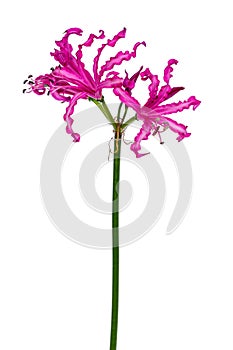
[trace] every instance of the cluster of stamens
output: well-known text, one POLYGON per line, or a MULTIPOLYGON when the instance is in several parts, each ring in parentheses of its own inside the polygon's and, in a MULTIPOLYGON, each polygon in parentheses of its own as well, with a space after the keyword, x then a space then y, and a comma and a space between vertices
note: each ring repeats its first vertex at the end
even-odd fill
POLYGON ((33 76, 31 75, 30 74, 26 80, 24 80, 23 84, 28 87, 24 88, 22 92, 24 93, 28 93, 32 91, 32 87, 31 86, 35 84, 34 79, 33 81, 33 76))

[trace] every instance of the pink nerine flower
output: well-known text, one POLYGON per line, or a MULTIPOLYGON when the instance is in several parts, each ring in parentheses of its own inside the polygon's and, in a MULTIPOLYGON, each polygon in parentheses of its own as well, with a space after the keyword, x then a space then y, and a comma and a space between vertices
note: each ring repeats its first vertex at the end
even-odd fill
POLYGON ((105 35, 103 30, 99 31, 99 36, 91 34, 85 42, 79 45, 77 52, 73 54, 73 49, 68 40, 71 34, 82 35, 82 30, 78 28, 70 28, 65 33, 61 41, 55 41, 58 48, 51 54, 59 64, 51 73, 38 76, 34 81, 30 75, 30 80, 25 81, 31 85, 27 92, 32 91, 40 96, 46 92, 56 99, 62 102, 68 102, 64 118, 67 124, 66 130, 73 138, 75 142, 80 141, 80 135, 74 132, 72 127, 73 121, 71 117, 74 111, 74 107, 79 99, 86 99, 91 98, 95 100, 102 100, 102 90, 105 88, 115 88, 121 86, 123 79, 119 77, 119 73, 112 70, 116 65, 120 65, 123 61, 127 61, 136 56, 136 52, 139 45, 145 45, 145 42, 137 42, 134 46, 132 51, 119 52, 108 60, 99 69, 99 60, 103 51, 106 46, 114 47, 120 38, 124 38, 126 33, 125 28, 105 43, 100 46, 94 59, 93 66, 93 72, 88 72, 82 60, 83 55, 82 50, 83 46, 90 47, 95 40, 104 39, 105 35))
POLYGON ((190 136, 191 134, 187 132, 187 126, 176 122, 176 121, 164 116, 170 114, 180 112, 191 107, 192 106, 194 111, 198 107, 201 102, 197 100, 194 96, 189 97, 186 101, 168 104, 161 104, 170 98, 180 91, 184 89, 183 87, 171 87, 169 84, 173 69, 171 65, 179 63, 174 59, 170 59, 164 71, 164 80, 165 84, 159 89, 160 82, 157 75, 153 75, 148 68, 141 72, 140 75, 142 80, 150 79, 149 92, 149 97, 145 105, 141 106, 139 102, 131 95, 131 91, 138 76, 139 71, 133 75, 132 78, 128 78, 128 74, 127 74, 122 86, 126 88, 118 87, 114 88, 114 93, 120 98, 121 102, 135 110, 137 114, 137 118, 143 122, 142 126, 139 132, 135 137, 134 142, 131 146, 131 150, 136 154, 136 157, 141 157, 146 154, 139 153, 141 147, 141 140, 147 140, 150 135, 158 133, 162 144, 160 133, 166 130, 168 128, 178 134, 177 140, 180 141, 184 138, 190 136), (162 127, 162 131, 160 129, 162 127))

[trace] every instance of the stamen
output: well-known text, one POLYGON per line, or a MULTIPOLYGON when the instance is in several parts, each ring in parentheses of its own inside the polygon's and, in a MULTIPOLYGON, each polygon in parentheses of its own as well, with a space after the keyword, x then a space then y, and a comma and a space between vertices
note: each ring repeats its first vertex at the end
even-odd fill
POLYGON ((154 136, 157 134, 160 128, 160 126, 157 126, 153 133, 151 134, 154 136))
POLYGON ((24 94, 27 90, 28 89, 23 89, 22 93, 23 92, 24 94))
POLYGON ((163 130, 159 132, 165 132, 169 127, 169 123, 167 122, 165 122, 161 125, 163 126, 163 130))
POLYGON ((164 144, 164 140, 163 142, 160 134, 160 132, 158 132, 159 137, 160 141, 160 144, 164 144))
POLYGON ((34 75, 29 75, 28 78, 32 78, 33 76, 34 75))
POLYGON ((29 81, 28 80, 29 79, 24 80, 23 84, 25 84, 29 81))

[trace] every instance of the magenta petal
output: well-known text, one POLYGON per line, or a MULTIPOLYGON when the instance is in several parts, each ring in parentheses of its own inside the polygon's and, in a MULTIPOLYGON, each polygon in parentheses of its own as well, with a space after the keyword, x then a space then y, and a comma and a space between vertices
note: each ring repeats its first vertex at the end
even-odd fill
POLYGON ((72 34, 75 34, 81 36, 83 32, 83 30, 79 28, 75 27, 73 28, 69 28, 69 29, 65 31, 65 35, 66 37, 72 34))
POLYGON ((151 83, 148 88, 149 90, 149 96, 150 96, 145 106, 149 106, 150 103, 154 101, 154 100, 157 96, 157 93, 160 81, 159 80, 157 75, 153 75, 150 71, 148 67, 146 70, 141 73, 141 76, 142 80, 146 80, 149 78, 151 82, 151 83))
POLYGON ((85 93, 81 93, 76 95, 70 100, 69 104, 66 109, 66 113, 64 115, 64 119, 66 122, 67 123, 66 130, 67 133, 72 135, 74 139, 74 143, 75 142, 79 141, 80 137, 79 134, 75 133, 73 130, 72 125, 74 120, 71 117, 72 113, 73 115, 75 105, 76 105, 78 100, 82 98, 86 99, 87 97, 85 93))
POLYGON ((98 85, 99 90, 100 89, 109 88, 114 88, 121 87, 122 85, 122 80, 124 79, 117 77, 112 77, 114 78, 110 78, 106 79, 98 85))
POLYGON ((85 42, 80 46, 83 46, 90 47, 93 43, 95 39, 101 39, 105 38, 105 35, 103 30, 99 30, 100 34, 101 35, 97 36, 94 34, 90 34, 89 37, 86 42, 85 42))
POLYGON ((132 108, 133 109, 137 112, 141 111, 140 110, 140 106, 139 102, 126 91, 121 88, 114 88, 113 91, 114 92, 116 96, 118 96, 121 101, 122 102, 127 106, 132 108))
POLYGON ((102 45, 98 50, 97 56, 94 58, 93 71, 95 80, 97 80, 99 79, 98 70, 98 65, 100 56, 103 50, 106 46, 109 46, 114 47, 118 41, 119 40, 122 38, 124 38, 126 33, 126 28, 122 28, 124 29, 122 30, 111 39, 109 39, 108 38, 107 43, 103 44, 102 45))
POLYGON ((137 80, 139 76, 141 71, 143 68, 143 66, 141 66, 139 70, 132 76, 131 77, 130 79, 126 70, 125 72, 126 74, 124 81, 123 82, 123 86, 127 91, 131 93, 131 91, 135 86, 137 80))
POLYGON ((169 81, 172 76, 173 67, 172 66, 173 64, 177 64, 178 62, 178 61, 174 59, 170 59, 168 62, 168 64, 164 71, 164 80, 168 85, 169 83, 169 81))
POLYGON ((115 57, 111 57, 101 68, 99 74, 100 77, 102 77, 105 72, 110 70, 116 65, 120 65, 124 60, 127 61, 131 59, 136 57, 136 54, 137 48, 141 45, 147 46, 145 42, 139 42, 134 45, 132 52, 127 51, 123 52, 121 51, 117 53, 115 57))
POLYGON ((161 116, 160 121, 158 121, 158 124, 160 124, 164 126, 168 125, 172 132, 178 133, 179 136, 177 138, 178 141, 181 141, 183 138, 188 137, 192 134, 190 133, 188 133, 187 130, 187 126, 184 125, 180 123, 178 123, 174 120, 166 117, 162 117, 161 116))
POLYGON ((72 52, 72 46, 68 43, 68 39, 71 34, 75 34, 81 36, 83 31, 79 28, 69 28, 71 29, 66 30, 63 37, 60 41, 55 41, 56 45, 60 48, 60 51, 56 49, 54 53, 51 53, 51 56, 55 56, 54 57, 61 65, 65 65, 69 59, 70 56, 72 52))
POLYGON ((141 141, 143 140, 147 140, 149 136, 151 133, 151 123, 147 122, 144 122, 139 132, 134 139, 134 143, 131 145, 130 149, 135 153, 137 158, 139 158, 148 154, 149 154, 149 152, 145 153, 139 153, 139 152, 141 149, 141 141))
POLYGON ((189 109, 192 105, 194 110, 199 106, 201 102, 194 97, 196 96, 190 96, 188 100, 181 102, 183 101, 180 101, 177 103, 168 104, 160 106, 158 106, 155 108, 155 112, 159 114, 170 114, 180 112, 184 110, 185 109, 189 109))

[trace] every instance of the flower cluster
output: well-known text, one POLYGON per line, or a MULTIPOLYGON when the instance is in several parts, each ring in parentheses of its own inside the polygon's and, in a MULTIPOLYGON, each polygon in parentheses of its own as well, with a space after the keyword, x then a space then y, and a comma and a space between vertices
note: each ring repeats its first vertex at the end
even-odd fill
POLYGON ((159 88, 160 82, 157 75, 153 75, 149 69, 141 67, 133 76, 129 78, 128 73, 123 78, 115 69, 116 66, 120 66, 122 63, 136 57, 137 48, 141 45, 146 46, 145 42, 138 42, 133 46, 132 51, 120 51, 99 67, 99 63, 103 50, 107 47, 114 47, 120 39, 125 38, 126 32, 125 28, 112 38, 107 40, 98 48, 97 53, 93 61, 93 68, 91 73, 87 70, 83 61, 83 47, 90 47, 95 40, 103 40, 105 37, 104 31, 100 30, 98 35, 90 34, 87 40, 80 44, 76 53, 74 55, 72 46, 69 42, 70 35, 74 34, 78 36, 82 36, 82 30, 79 28, 70 28, 65 32, 63 37, 60 41, 56 41, 57 48, 51 54, 58 63, 55 68, 51 68, 51 72, 47 74, 38 76, 34 80, 31 74, 25 82, 28 86, 23 92, 33 92, 39 95, 46 93, 46 92, 59 101, 68 103, 64 116, 67 125, 66 130, 73 138, 74 142, 80 141, 80 135, 74 131, 72 127, 73 121, 72 116, 75 106, 80 99, 88 99, 93 101, 101 110, 114 127, 116 126, 115 121, 105 103, 103 96, 103 89, 111 89, 120 100, 121 104, 125 104, 126 108, 131 107, 136 113, 136 118, 142 121, 142 125, 141 129, 134 139, 131 149, 138 158, 146 154, 139 153, 141 146, 141 141, 148 139, 149 135, 158 133, 161 141, 160 133, 164 131, 168 128, 178 134, 177 140, 180 141, 185 137, 191 136, 187 131, 187 126, 180 124, 165 116, 170 114, 179 112, 192 106, 194 111, 200 103, 194 96, 189 97, 186 101, 168 104, 162 104, 184 88, 182 87, 170 87, 170 78, 172 77, 173 65, 178 63, 173 59, 169 60, 167 66, 164 71, 164 84, 159 88), (149 95, 147 102, 143 105, 131 95, 139 76, 144 81, 149 80, 150 83, 148 87, 149 95))

